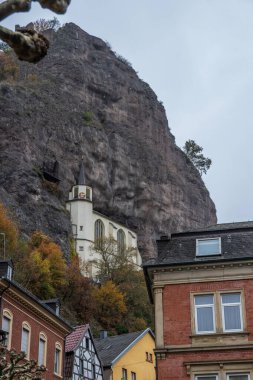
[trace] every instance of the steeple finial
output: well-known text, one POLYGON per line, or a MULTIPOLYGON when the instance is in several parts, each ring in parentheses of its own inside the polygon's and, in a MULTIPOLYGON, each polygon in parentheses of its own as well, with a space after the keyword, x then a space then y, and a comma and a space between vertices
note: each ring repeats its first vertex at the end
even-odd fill
POLYGON ((81 164, 80 165, 78 178, 77 183, 77 185, 85 185, 85 178, 84 167, 83 156, 81 162, 81 164))

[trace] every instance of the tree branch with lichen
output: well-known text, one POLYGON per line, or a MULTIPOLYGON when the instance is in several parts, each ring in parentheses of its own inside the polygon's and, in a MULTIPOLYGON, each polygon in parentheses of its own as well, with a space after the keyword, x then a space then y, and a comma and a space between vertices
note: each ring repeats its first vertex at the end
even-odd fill
MULTIPOLYGON (((48 40, 41 34, 31 29, 21 28, 15 32, 0 25, 0 39, 5 42, 11 47, 12 47, 19 59, 29 62, 35 63, 41 60, 47 53, 49 46, 48 40)), ((42 8, 50 9, 52 11, 59 14, 65 13, 71 1, 72 0, 6 0, 0 4, 0 21, 15 13, 22 12, 28 12, 31 8, 31 3, 35 1, 39 3, 42 8)))

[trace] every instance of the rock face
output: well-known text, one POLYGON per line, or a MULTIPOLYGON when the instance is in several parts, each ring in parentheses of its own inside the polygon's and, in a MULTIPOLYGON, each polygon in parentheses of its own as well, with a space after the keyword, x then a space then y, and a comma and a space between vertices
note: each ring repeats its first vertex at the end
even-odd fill
POLYGON ((89 35, 74 24, 68 24, 56 33, 51 31, 51 47, 47 56, 37 65, 21 63, 19 78, 12 82, 0 81, 0 199, 15 215, 23 233, 29 234, 34 230, 42 230, 61 244, 67 254, 69 240, 71 236, 71 223, 65 205, 69 189, 74 183, 81 157, 85 161, 87 183, 93 187, 95 209, 131 227, 138 233, 140 249, 144 259, 155 254, 154 242, 159 236, 173 231, 209 225, 217 222, 215 207, 197 171, 177 146, 169 129, 164 109, 150 87, 140 79, 132 68, 121 58, 116 56, 102 40, 89 35), (44 180, 42 176, 43 163, 47 166, 53 165, 56 160, 59 164, 59 176, 61 181, 58 187, 44 180))

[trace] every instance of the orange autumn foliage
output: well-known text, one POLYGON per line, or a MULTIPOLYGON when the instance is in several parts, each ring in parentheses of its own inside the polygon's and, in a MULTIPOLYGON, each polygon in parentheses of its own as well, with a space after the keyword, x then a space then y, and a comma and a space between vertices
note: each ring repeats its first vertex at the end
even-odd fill
MULTIPOLYGON (((6 254, 10 255, 11 254, 16 250, 18 241, 18 230, 15 224, 11 219, 8 214, 6 209, 2 203, 0 203, 0 232, 1 234, 5 234, 5 248, 6 254)), ((0 235, 0 257, 3 257, 4 249, 3 251, 4 245, 4 235, 0 235)))

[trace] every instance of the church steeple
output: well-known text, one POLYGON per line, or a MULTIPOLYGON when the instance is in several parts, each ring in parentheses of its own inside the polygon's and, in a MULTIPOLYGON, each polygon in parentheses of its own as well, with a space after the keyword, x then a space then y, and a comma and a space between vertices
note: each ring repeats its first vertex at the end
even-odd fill
POLYGON ((82 158, 79 170, 79 173, 76 185, 81 185, 81 186, 85 185, 85 178, 84 165, 83 158, 82 158))
POLYGON ((75 184, 72 188, 69 194, 69 201, 77 201, 75 200, 87 201, 92 202, 92 189, 91 187, 86 185, 84 162, 83 157, 80 163, 78 176, 75 184))

